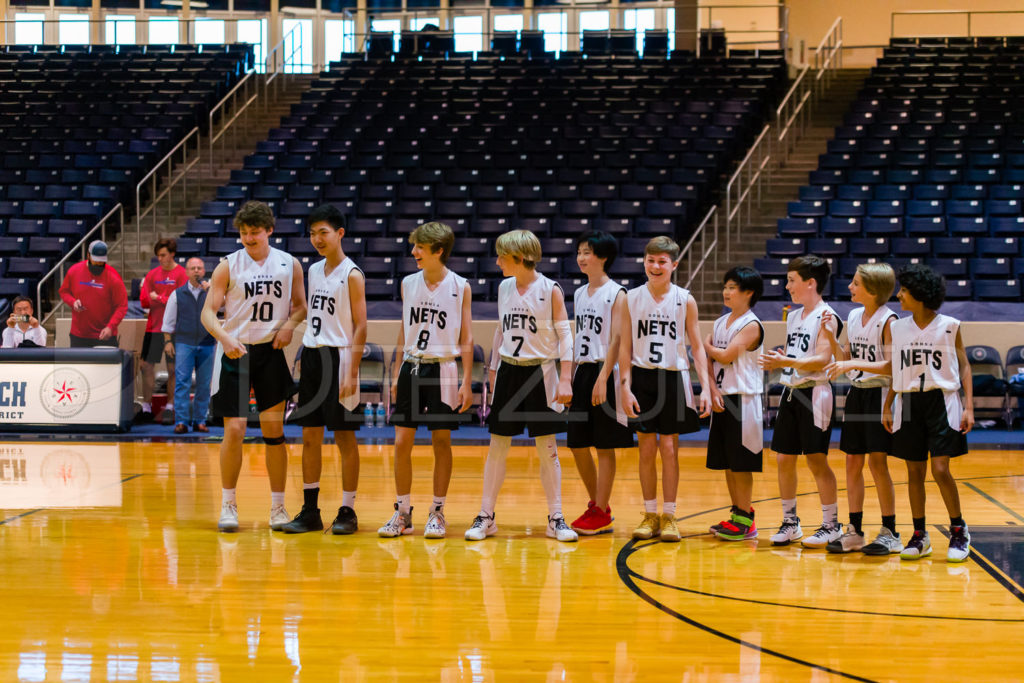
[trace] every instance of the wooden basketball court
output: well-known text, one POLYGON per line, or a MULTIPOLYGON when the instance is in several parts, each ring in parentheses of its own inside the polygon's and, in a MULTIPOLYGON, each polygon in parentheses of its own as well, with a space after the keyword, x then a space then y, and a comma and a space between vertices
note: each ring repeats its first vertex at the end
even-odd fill
MULTIPOLYGON (((671 680, 762 681, 1012 679, 1020 675, 1017 645, 1024 637, 1024 463, 1021 451, 975 451, 954 464, 974 548, 965 565, 946 564, 945 511, 935 485, 929 485, 929 526, 935 553, 918 562, 772 547, 766 538, 780 519, 773 458, 754 486, 762 539, 738 544, 715 541, 706 531, 728 505, 723 481, 703 467, 703 448, 682 449, 679 511, 682 543, 634 542, 628 537, 642 510, 634 449, 622 453, 613 498, 616 532, 565 545, 544 537, 545 505, 533 448, 514 448, 497 512, 500 535, 472 545, 461 538, 479 505, 485 446, 458 446, 448 506, 449 538, 430 542, 421 537, 430 483, 430 448, 418 446, 414 454, 414 536, 380 540, 375 531, 390 516, 393 498, 390 445, 365 445, 357 509, 362 530, 354 536, 282 535, 268 529, 269 494, 260 445, 247 445, 239 490, 240 534, 215 532, 220 500, 216 444, 0 443, 0 552, 4 616, 0 639, 0 680, 256 681, 405 679, 455 681, 528 680, 624 681, 671 680)), ((563 497, 569 519, 581 512, 587 499, 567 449, 562 449, 563 497)), ((326 523, 340 502, 340 475, 336 454, 325 462, 321 502, 326 523)), ((812 531, 821 515, 811 477, 802 469, 800 513, 812 531)), ((901 532, 909 534, 910 518, 902 463, 892 462, 901 532)), ((300 508, 300 446, 292 444, 287 505, 293 514, 300 508)), ((879 522, 877 504, 868 490, 864 527, 873 536, 879 522)), ((843 486, 842 455, 834 451, 832 461, 843 486)), ((840 493, 841 518, 848 509, 840 493)))

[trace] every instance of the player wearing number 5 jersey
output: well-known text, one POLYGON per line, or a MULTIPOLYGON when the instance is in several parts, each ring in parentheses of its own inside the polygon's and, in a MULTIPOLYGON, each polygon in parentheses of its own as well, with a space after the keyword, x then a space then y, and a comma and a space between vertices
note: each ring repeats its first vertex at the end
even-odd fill
POLYGON ((284 402, 295 390, 283 350, 290 342, 294 328, 306 317, 306 307, 301 266, 292 256, 269 246, 269 239, 274 227, 274 217, 268 206, 260 202, 251 201, 242 206, 234 220, 244 248, 231 254, 216 267, 201 318, 203 325, 217 341, 211 403, 214 414, 224 418, 224 436, 220 450, 222 493, 220 531, 237 531, 238 523, 235 490, 242 462, 242 442, 246 428, 250 390, 255 394, 266 453, 266 463, 272 494, 271 527, 278 530, 289 521, 284 505, 287 459, 283 433, 284 402), (224 306, 224 322, 217 320, 217 311, 224 306))
POLYGON ((362 272, 344 252, 341 242, 345 232, 344 216, 335 206, 325 205, 313 210, 307 218, 311 244, 324 259, 309 267, 308 278, 309 290, 306 327, 301 355, 298 403, 290 418, 303 427, 303 507, 297 517, 282 528, 287 533, 301 533, 324 529, 318 505, 322 467, 322 446, 325 427, 333 432, 341 458, 342 482, 342 502, 331 528, 333 535, 350 534, 356 531, 358 525, 354 504, 359 475, 359 455, 355 432, 362 422, 362 415, 357 412, 360 395, 359 368, 366 336, 365 280, 362 272))
POLYGON ((627 309, 623 317, 619 357, 620 381, 620 401, 638 434, 640 482, 645 506, 642 521, 632 534, 635 539, 647 539, 657 536, 663 541, 674 542, 681 540, 674 516, 679 477, 678 462, 678 434, 698 431, 699 425, 689 375, 689 365, 686 344, 688 338, 702 390, 699 399, 700 417, 707 417, 711 412, 711 392, 709 388, 707 359, 699 334, 696 302, 687 290, 672 284, 672 276, 679 264, 680 247, 669 237, 654 237, 645 247, 644 268, 649 282, 627 292, 627 309), (657 515, 657 457, 660 452, 662 463, 663 514, 657 515))
POLYGON ((449 270, 446 265, 454 244, 454 233, 447 224, 430 222, 417 227, 410 235, 411 251, 419 271, 404 278, 401 289, 403 318, 396 344, 396 359, 400 360, 401 368, 392 368, 392 401, 395 407, 390 421, 395 427, 395 481, 397 498, 393 515, 378 531, 380 537, 396 537, 413 533, 411 496, 412 474, 411 454, 417 427, 421 425, 430 429, 435 462, 433 476, 433 498, 424 531, 425 538, 443 539, 447 533, 444 507, 452 470, 451 429, 458 429, 473 401, 471 385, 474 346, 471 331, 471 292, 466 279, 449 270), (456 358, 462 361, 462 378, 460 382, 456 358))
POLYGON ((515 230, 500 236, 496 242, 497 264, 507 278, 498 285, 498 323, 493 343, 500 361, 496 369, 492 405, 488 418, 491 439, 485 466, 481 510, 465 534, 467 540, 478 541, 496 533, 495 512, 496 499, 505 475, 506 459, 513 437, 526 430, 534 440, 540 463, 540 473, 549 511, 546 536, 565 542, 575 542, 579 537, 565 522, 561 508, 561 474, 554 434, 566 430, 565 407, 572 399, 570 377, 574 343, 562 292, 558 284, 534 270, 542 255, 540 242, 533 233, 525 230, 515 230))

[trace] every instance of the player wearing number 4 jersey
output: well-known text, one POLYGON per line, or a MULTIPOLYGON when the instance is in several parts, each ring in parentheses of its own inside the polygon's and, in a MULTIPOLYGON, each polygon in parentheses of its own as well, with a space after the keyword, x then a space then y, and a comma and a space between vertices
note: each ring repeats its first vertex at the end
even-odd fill
POLYGON ((499 322, 492 345, 499 351, 493 357, 501 360, 495 369, 493 398, 488 420, 491 439, 484 471, 483 493, 480 512, 464 535, 467 540, 478 541, 496 533, 495 512, 496 499, 505 475, 506 461, 512 438, 525 430, 533 437, 540 463, 540 474, 548 505, 547 536, 563 542, 575 542, 579 536, 565 522, 561 508, 561 474, 554 434, 566 430, 565 407, 572 399, 570 377, 573 349, 572 334, 561 289, 557 284, 534 270, 542 255, 540 242, 531 231, 515 230, 500 236, 496 242, 497 264, 507 278, 499 284, 498 297, 499 322))
POLYGON ((396 358, 401 368, 392 368, 391 398, 395 408, 390 420, 395 427, 395 481, 397 498, 393 517, 377 531, 380 537, 396 537, 413 533, 411 497, 412 475, 411 453, 417 427, 423 425, 430 430, 435 461, 433 477, 433 499, 424 530, 425 538, 444 538, 446 534, 444 507, 452 471, 451 429, 457 429, 472 404, 471 378, 474 346, 471 331, 471 293, 467 281, 447 268, 446 264, 454 244, 454 234, 449 226, 438 222, 429 222, 416 228, 408 237, 419 272, 405 277, 401 288, 403 319, 396 344, 396 358), (461 358, 463 372, 460 384, 456 358, 461 358))
POLYGON ((314 209, 307 218, 311 244, 324 259, 310 266, 308 275, 309 287, 307 326, 302 341, 298 403, 290 419, 303 427, 303 507, 297 516, 281 529, 287 533, 299 533, 322 530, 323 524, 318 506, 322 468, 322 446, 325 427, 333 432, 341 458, 342 480, 342 502, 331 528, 333 535, 350 534, 356 531, 358 525, 354 504, 359 474, 359 455, 355 432, 363 421, 359 411, 359 368, 366 336, 365 280, 362 272, 344 252, 341 242, 345 232, 344 217, 335 206, 326 205, 314 209))
POLYGON ((217 341, 211 403, 214 414, 224 418, 224 436, 220 451, 222 490, 221 531, 237 531, 238 523, 235 490, 242 462, 242 442, 246 429, 250 390, 255 394, 266 453, 266 465, 272 493, 270 525, 278 531, 289 521, 284 505, 287 459, 283 433, 284 402, 295 390, 283 349, 290 343, 294 329, 306 316, 306 307, 301 266, 295 258, 268 245, 274 226, 274 215, 265 203, 251 201, 243 205, 234 219, 244 248, 231 254, 215 268, 201 319, 204 326, 217 341), (224 322, 217 320, 217 311, 224 307, 224 322))
POLYGON ((627 309, 623 316, 619 357, 620 379, 620 402, 638 435, 639 457, 639 475, 644 502, 644 514, 640 524, 633 532, 633 538, 647 539, 657 536, 661 541, 675 542, 681 539, 674 517, 679 477, 678 462, 678 434, 695 432, 700 428, 694 406, 699 405, 701 418, 711 414, 711 402, 706 355, 699 334, 696 302, 687 290, 672 284, 672 275, 678 267, 680 247, 668 237, 655 237, 645 247, 644 268, 649 282, 627 292, 627 309), (702 391, 697 404, 694 399, 688 371, 687 337, 691 348, 702 391), (662 458, 663 514, 657 515, 657 454, 662 458))

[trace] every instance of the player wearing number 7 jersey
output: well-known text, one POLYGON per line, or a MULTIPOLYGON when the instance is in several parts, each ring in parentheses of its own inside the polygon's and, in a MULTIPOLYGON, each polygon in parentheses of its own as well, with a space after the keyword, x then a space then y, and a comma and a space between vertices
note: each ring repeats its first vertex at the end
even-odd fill
POLYGON ((705 350, 699 335, 696 302, 687 290, 672 284, 672 278, 680 258, 680 247, 669 237, 654 237, 645 247, 644 268, 649 282, 627 292, 627 309, 623 317, 619 356, 620 380, 620 401, 638 434, 639 474, 645 509, 641 523, 632 534, 637 540, 657 537, 668 543, 681 540, 674 516, 679 477, 678 462, 678 434, 698 431, 699 425, 688 371, 689 367, 686 343, 688 337, 702 391, 698 400, 701 418, 711 414, 711 394, 705 350), (660 518, 657 513, 657 457, 660 451, 662 462, 663 512, 660 518))
POLYGON ((330 530, 336 535, 355 533, 358 525, 354 504, 359 474, 359 455, 355 432, 362 422, 362 415, 357 412, 360 395, 359 368, 366 337, 365 279, 363 273, 343 251, 341 241, 345 231, 345 218, 335 206, 325 205, 312 210, 307 219, 311 244, 324 259, 309 267, 308 278, 309 291, 306 329, 302 342, 298 404, 290 419, 303 427, 303 506, 299 514, 282 529, 288 534, 323 530, 323 524, 318 506, 324 427, 332 431, 341 457, 342 481, 342 503, 330 530))
POLYGON ((270 527, 279 531, 289 520, 284 504, 287 458, 283 432, 284 403, 295 389, 283 350, 290 342, 294 328, 306 317, 306 307, 301 266, 295 258, 270 246, 269 240, 274 228, 274 215, 265 203, 251 201, 243 205, 234 219, 244 248, 231 254, 216 267, 201 318, 203 325, 217 341, 211 403, 213 414, 224 418, 224 436, 220 451, 222 490, 222 510, 218 528, 222 531, 237 531, 238 523, 235 490, 242 462, 242 442, 246 429, 250 390, 255 394, 266 453, 266 465, 272 493, 270 527), (217 320, 217 311, 224 306, 224 322, 217 320))
POLYGON ((472 401, 471 379, 474 347, 471 331, 471 292, 466 279, 449 270, 446 265, 454 244, 454 233, 448 225, 438 222, 427 222, 410 233, 411 252, 419 271, 404 278, 401 288, 403 318, 396 344, 396 358, 402 363, 399 369, 392 368, 392 402, 396 406, 390 422, 395 426, 395 456, 394 469, 397 498, 393 515, 378 531, 380 537, 396 537, 413 533, 411 497, 412 475, 411 453, 417 427, 423 425, 430 430, 435 461, 433 477, 433 498, 424 532, 426 538, 444 538, 446 534, 444 506, 452 471, 451 429, 457 429, 472 401), (460 384, 456 358, 461 358, 463 372, 460 384))

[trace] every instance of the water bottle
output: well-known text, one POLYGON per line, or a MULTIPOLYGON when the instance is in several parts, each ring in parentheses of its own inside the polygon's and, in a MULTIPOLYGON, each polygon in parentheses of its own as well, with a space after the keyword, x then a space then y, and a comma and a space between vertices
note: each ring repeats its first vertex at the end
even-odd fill
POLYGON ((374 412, 372 403, 367 402, 364 407, 364 427, 372 427, 374 423, 374 412))
POLYGON ((378 427, 384 427, 386 424, 386 417, 385 406, 383 402, 377 404, 375 425, 378 427))

